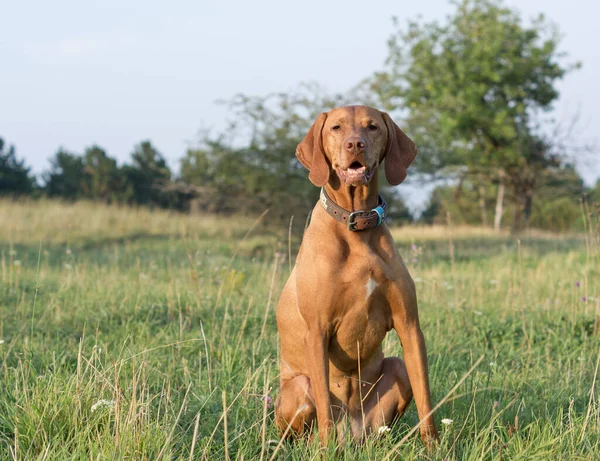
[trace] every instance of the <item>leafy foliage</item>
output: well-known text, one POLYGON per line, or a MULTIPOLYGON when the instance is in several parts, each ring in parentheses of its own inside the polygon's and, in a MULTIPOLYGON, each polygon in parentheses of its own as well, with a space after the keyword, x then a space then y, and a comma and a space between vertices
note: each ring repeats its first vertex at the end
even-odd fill
MULTIPOLYGON (((343 95, 328 96, 317 84, 302 85, 293 92, 254 97, 238 95, 226 103, 235 117, 226 132, 214 137, 206 135, 201 138, 198 146, 188 150, 181 162, 181 178, 183 182, 203 188, 205 192, 199 199, 201 209, 217 212, 245 211, 258 212, 270 207, 270 214, 286 219, 293 214, 305 215, 318 198, 318 191, 307 179, 307 173, 294 156, 296 147, 310 127, 319 113, 350 102, 349 96, 343 95)), ((395 197, 398 218, 407 219, 407 210, 400 198, 395 197)))
MULTIPOLYGON (((556 231, 583 230, 583 225, 581 203, 586 191, 581 178, 571 164, 561 167, 540 172, 537 189, 538 200, 532 205, 531 214, 529 219, 531 226, 556 231)), ((439 186, 433 191, 430 199, 420 218, 426 224, 445 224, 449 212, 453 223, 477 225, 481 225, 481 199, 484 203, 484 208, 490 221, 495 199, 494 188, 487 184, 483 185, 468 178, 455 185, 447 185, 439 186)), ((520 210, 513 199, 505 211, 505 221, 509 226, 519 216, 520 210)))
POLYGON ((529 151, 523 148, 529 140, 529 131, 533 115, 539 110, 547 110, 559 95, 554 84, 572 68, 560 66, 559 59, 562 55, 557 50, 559 39, 558 32, 545 22, 542 15, 529 27, 523 25, 520 16, 496 0, 464 0, 457 7, 455 15, 450 18, 447 24, 410 22, 407 31, 399 29, 389 42, 388 71, 377 75, 373 87, 390 110, 408 109, 407 122, 422 147, 427 145, 431 152, 422 168, 438 165, 466 164, 475 166, 504 167, 519 163, 524 155, 529 155, 529 151))
POLYGON ((152 145, 149 141, 144 141, 136 146, 131 156, 133 163, 125 165, 122 169, 122 173, 127 187, 126 195, 128 203, 134 203, 142 205, 151 205, 163 207, 167 207, 173 203, 172 197, 160 190, 159 186, 167 183, 170 181, 172 174, 164 158, 152 145))
POLYGON ((14 146, 7 147, 4 140, 0 137, 0 195, 6 195, 17 196, 31 194, 34 190, 36 185, 35 178, 30 175, 30 168, 26 167, 24 161, 16 159, 16 154, 14 146))
POLYGON ((46 194, 50 197, 58 197, 69 200, 76 200, 84 197, 85 183, 85 172, 83 158, 74 154, 67 152, 61 148, 50 161, 51 165, 50 171, 46 172, 43 176, 46 194))
POLYGON ((530 214, 536 174, 541 170, 558 167, 562 157, 540 133, 537 126, 539 114, 552 108, 552 103, 558 96, 556 82, 579 65, 562 65, 558 31, 541 16, 527 26, 517 13, 496 0, 464 0, 457 4, 456 12, 445 24, 410 22, 406 30, 400 29, 390 40, 386 71, 376 75, 370 86, 389 110, 404 111, 407 116, 407 124, 422 153, 417 159, 417 166, 422 173, 437 174, 441 171, 466 166, 471 174, 487 175, 490 181, 500 174, 507 176, 514 201, 518 203, 522 214, 530 214))
POLYGON ((114 202, 165 207, 177 206, 173 196, 161 190, 159 186, 170 181, 172 174, 164 158, 152 145, 149 141, 142 141, 131 154, 131 163, 119 166, 114 158, 110 157, 104 149, 98 146, 92 146, 86 149, 82 156, 68 152, 61 148, 51 160, 50 170, 43 175, 46 196, 60 198, 68 200, 87 199, 99 200, 108 203, 114 202))

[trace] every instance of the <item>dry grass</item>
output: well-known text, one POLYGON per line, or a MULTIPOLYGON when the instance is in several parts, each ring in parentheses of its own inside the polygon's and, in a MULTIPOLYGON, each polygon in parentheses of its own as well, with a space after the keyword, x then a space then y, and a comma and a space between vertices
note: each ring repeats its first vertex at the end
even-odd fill
MULTIPOLYGON (((152 210, 142 207, 130 207, 121 205, 82 201, 73 203, 42 199, 14 201, 10 200, 0 200, 0 240, 10 242, 24 244, 75 244, 81 242, 139 237, 182 237, 192 235, 207 237, 220 236, 226 238, 240 237, 256 222, 256 218, 244 216, 192 215, 164 210, 152 210)), ((462 225, 449 227, 445 225, 422 226, 421 224, 391 228, 394 239, 400 242, 447 240, 450 235, 453 239, 464 240, 473 238, 482 239, 505 239, 511 237, 508 229, 497 232, 490 228, 462 225)), ((524 233, 521 237, 552 240, 585 239, 583 234, 560 234, 534 229, 524 233)), ((274 230, 281 238, 285 233, 285 228, 274 230)))
MULTIPOLYGON (((464 225, 453 226, 441 225, 434 225, 430 226, 420 225, 412 225, 401 227, 393 227, 391 231, 395 241, 408 242, 415 240, 426 241, 447 240, 450 236, 454 239, 464 240, 473 238, 498 239, 504 239, 512 237, 509 229, 503 229, 498 232, 489 227, 483 227, 464 225)), ((532 238, 546 240, 585 239, 585 235, 581 233, 558 233, 537 229, 531 229, 522 233, 520 237, 527 238, 532 238)))
POLYGON ((163 210, 151 210, 147 208, 105 204, 85 201, 73 203, 50 200, 29 200, 13 201, 0 199, 0 240, 14 243, 31 244, 47 243, 52 244, 70 244, 92 240, 126 239, 133 237, 180 237, 188 235, 201 235, 207 237, 221 236, 231 238, 242 235, 254 224, 255 218, 242 217, 226 218, 210 215, 203 216, 191 215, 163 210))

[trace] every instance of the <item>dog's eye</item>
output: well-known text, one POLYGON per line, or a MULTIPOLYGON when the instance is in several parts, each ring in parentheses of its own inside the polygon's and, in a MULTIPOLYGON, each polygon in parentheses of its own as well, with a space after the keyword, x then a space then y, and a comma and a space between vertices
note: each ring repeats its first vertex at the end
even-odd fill
POLYGON ((335 125, 331 128, 333 131, 337 131, 341 129, 341 126, 339 125, 335 125))
POLYGON ((372 124, 371 123, 368 127, 369 130, 372 131, 378 130, 378 127, 376 125, 372 124))

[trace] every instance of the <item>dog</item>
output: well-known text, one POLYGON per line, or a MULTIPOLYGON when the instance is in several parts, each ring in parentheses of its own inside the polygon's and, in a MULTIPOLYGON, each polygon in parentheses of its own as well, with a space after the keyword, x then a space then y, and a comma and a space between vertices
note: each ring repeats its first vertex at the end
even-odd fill
POLYGON ((341 440, 349 430, 353 439, 359 440, 386 427, 403 414, 413 397, 422 423, 420 427, 421 437, 428 445, 438 439, 431 403, 426 346, 419 322, 415 285, 398 252, 385 221, 386 203, 379 194, 379 166, 383 161, 387 182, 398 186, 406 177, 408 168, 418 154, 416 146, 387 114, 366 106, 345 106, 320 114, 297 148, 296 155, 301 164, 309 170, 309 180, 321 190, 321 198, 314 208, 293 269, 280 297, 276 313, 280 345, 280 392, 276 399, 275 420, 281 435, 302 435, 316 424, 322 446, 335 432, 341 440), (383 357, 382 342, 388 331, 393 329, 398 333, 404 352, 404 361, 397 357, 383 357))

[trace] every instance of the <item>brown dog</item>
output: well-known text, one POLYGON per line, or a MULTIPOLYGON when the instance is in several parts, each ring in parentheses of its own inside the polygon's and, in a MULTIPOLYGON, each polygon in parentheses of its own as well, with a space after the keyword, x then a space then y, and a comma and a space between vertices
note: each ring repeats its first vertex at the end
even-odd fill
POLYGON ((320 115, 298 147, 296 154, 301 163, 310 171, 309 178, 314 185, 322 187, 321 202, 315 206, 293 270, 283 290, 277 309, 277 323, 280 336, 280 393, 276 402, 275 419, 281 433, 302 434, 316 419, 321 443, 325 443, 336 426, 340 437, 344 436, 347 420, 353 437, 358 439, 389 424, 404 412, 414 395, 419 417, 425 419, 420 429, 422 439, 427 442, 438 438, 431 408, 426 347, 419 323, 415 286, 383 221, 385 205, 378 196, 378 166, 385 158, 385 174, 389 183, 396 185, 403 181, 417 153, 415 145, 385 113, 366 106, 346 106, 320 115), (396 331, 402 343, 406 364, 398 357, 383 358, 382 341, 391 328, 396 331))

